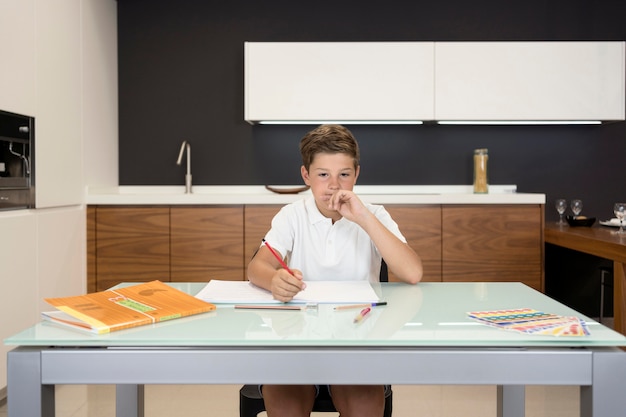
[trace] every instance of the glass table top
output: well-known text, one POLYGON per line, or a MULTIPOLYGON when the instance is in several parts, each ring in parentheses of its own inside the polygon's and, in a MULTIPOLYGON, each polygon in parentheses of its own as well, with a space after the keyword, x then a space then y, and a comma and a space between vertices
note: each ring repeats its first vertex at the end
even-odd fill
MULTIPOLYGON (((377 284, 375 289, 387 305, 372 308, 371 312, 362 322, 353 322, 360 309, 334 310, 335 304, 322 304, 301 310, 261 310, 235 309, 233 305, 221 305, 214 311, 194 316, 98 335, 48 322, 41 322, 5 340, 5 345, 43 346, 114 347, 119 346, 164 347, 261 347, 265 346, 374 347, 579 347, 626 346, 626 337, 602 325, 535 290, 520 283, 422 283, 415 285, 396 283, 377 284), (590 335, 581 337, 532 335, 499 329, 482 324, 468 318, 469 311, 529 308, 559 315, 580 317, 588 324, 590 335)), ((204 287, 204 283, 170 283, 175 287, 194 295, 204 287)))

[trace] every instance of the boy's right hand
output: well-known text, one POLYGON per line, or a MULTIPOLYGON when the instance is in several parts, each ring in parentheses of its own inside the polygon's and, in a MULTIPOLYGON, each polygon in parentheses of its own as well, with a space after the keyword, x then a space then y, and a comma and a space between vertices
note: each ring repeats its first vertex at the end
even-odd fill
POLYGON ((283 268, 277 270, 272 278, 271 287, 271 291, 274 299, 283 302, 290 302, 296 294, 306 288, 301 271, 292 268, 293 276, 283 268))

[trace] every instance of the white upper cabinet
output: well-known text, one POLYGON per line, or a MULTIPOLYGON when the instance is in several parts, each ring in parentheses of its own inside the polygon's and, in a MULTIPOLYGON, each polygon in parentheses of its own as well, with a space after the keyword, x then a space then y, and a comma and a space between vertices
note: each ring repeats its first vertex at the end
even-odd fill
POLYGON ((117 185, 117 118, 118 108, 117 85, 117 0, 0 0, 0 39, 7 41, 0 42, 0 110, 31 116, 35 118, 35 164, 36 208, 64 207, 83 204, 85 185, 117 185))
POLYGON ((245 119, 251 123, 261 121, 413 121, 417 120, 508 121, 625 120, 625 42, 341 42, 311 43, 245 43, 245 119))
POLYGON ((31 116, 35 116, 37 108, 36 103, 36 85, 37 57, 35 52, 36 42, 36 21, 34 0, 15 0, 13 1, 0 1, 0 39, 4 40, 0 44, 0 84, 0 110, 31 116))
POLYGON ((81 24, 81 3, 72 0, 52 1, 37 0, 37 39, 36 43, 37 69, 37 111, 35 115, 36 185, 36 208, 42 208, 81 204, 83 199, 82 134, 82 123, 81 24))
POLYGON ((624 120, 625 90, 624 42, 436 42, 435 47, 435 116, 438 120, 624 120))
POLYGON ((250 122, 269 121, 407 121, 429 120, 434 118, 433 98, 434 44, 430 42, 353 42, 257 43, 245 43, 245 120, 250 122))

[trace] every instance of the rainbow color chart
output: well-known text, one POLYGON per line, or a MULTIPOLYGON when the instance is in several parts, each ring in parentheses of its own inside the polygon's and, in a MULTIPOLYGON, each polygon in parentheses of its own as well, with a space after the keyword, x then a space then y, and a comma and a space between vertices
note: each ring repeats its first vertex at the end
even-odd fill
POLYGON ((471 312, 467 313, 468 317, 481 323, 506 330, 516 331, 528 334, 558 336, 585 336, 590 334, 589 330, 586 324, 582 319, 572 316, 561 316, 528 308, 471 312))

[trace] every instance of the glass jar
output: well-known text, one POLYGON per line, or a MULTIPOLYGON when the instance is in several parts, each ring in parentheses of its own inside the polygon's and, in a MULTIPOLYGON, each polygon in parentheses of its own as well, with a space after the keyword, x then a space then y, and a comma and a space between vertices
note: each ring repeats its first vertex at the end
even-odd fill
POLYGON ((487 169, 488 153, 488 149, 484 148, 479 149, 474 149, 474 170, 473 187, 474 193, 488 193, 488 182, 487 169))

